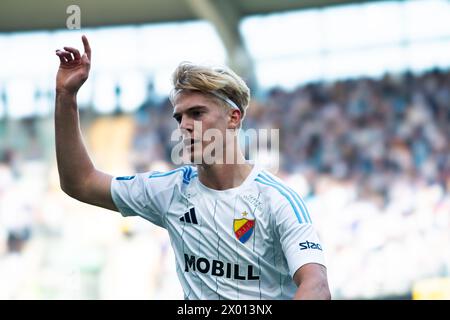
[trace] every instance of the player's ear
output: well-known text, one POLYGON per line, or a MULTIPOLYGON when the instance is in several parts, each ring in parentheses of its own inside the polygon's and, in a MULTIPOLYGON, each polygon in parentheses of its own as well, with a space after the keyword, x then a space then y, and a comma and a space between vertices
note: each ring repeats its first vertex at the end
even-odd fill
POLYGON ((240 110, 232 109, 234 110, 229 111, 229 115, 228 113, 229 119, 229 123, 228 125, 229 129, 238 129, 240 126, 241 118, 241 114, 240 110))

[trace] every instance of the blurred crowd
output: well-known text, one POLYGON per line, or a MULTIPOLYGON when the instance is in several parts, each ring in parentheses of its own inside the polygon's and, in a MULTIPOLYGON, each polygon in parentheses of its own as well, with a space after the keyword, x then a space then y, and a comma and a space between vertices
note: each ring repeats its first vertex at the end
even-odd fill
MULTIPOLYGON (((450 72, 435 70, 421 75, 408 73, 385 76, 381 79, 362 78, 330 83, 318 83, 300 87, 291 91, 275 88, 252 101, 243 128, 280 128, 280 170, 276 173, 285 179, 307 200, 327 249, 331 282, 336 297, 406 296, 415 280, 433 276, 449 276, 450 268, 450 72)), ((137 114, 137 132, 134 142, 134 159, 138 169, 158 159, 170 160, 170 134, 175 127, 171 117, 171 106, 166 101, 157 108, 143 107, 137 114)))
MULTIPOLYGON (((314 83, 289 91, 277 88, 254 97, 246 115, 243 128, 280 129, 280 167, 276 173, 303 196, 323 241, 327 257, 331 291, 335 298, 371 298, 391 296, 408 297, 415 281, 432 277, 449 277, 450 270, 450 72, 436 70, 420 75, 409 74, 387 75, 380 79, 361 78, 343 81, 314 83)), ((62 237, 60 227, 66 225, 66 205, 75 213, 82 205, 64 197, 56 185, 44 186, 41 193, 35 192, 31 206, 22 200, 29 196, 19 186, 25 175, 15 164, 14 157, 3 148, 0 155, 0 243, 0 270, 5 265, 6 257, 22 250, 22 245, 32 239, 37 224, 51 237, 62 237), (47 193, 54 193, 59 200, 44 201, 47 193), (9 195, 13 188, 17 188, 14 196, 9 195)), ((128 152, 131 167, 138 172, 150 170, 157 164, 170 168, 172 146, 171 135, 176 126, 168 100, 157 102, 150 99, 133 115, 134 131, 128 152)), ((121 232, 119 237, 107 235, 98 246, 101 258, 97 258, 98 279, 110 279, 104 276, 112 267, 104 252, 116 250, 133 239, 140 239, 135 246, 145 246, 145 240, 157 238, 160 245, 154 248, 147 261, 155 257, 162 259, 157 271, 152 271, 156 264, 144 264, 154 277, 152 290, 142 291, 142 298, 162 297, 155 288, 178 286, 174 269, 163 277, 160 272, 167 272, 173 257, 167 258, 167 239, 158 229, 134 223, 133 232, 124 232, 123 219, 118 216, 116 222, 121 232)), ((111 285, 104 285, 95 298, 113 297, 111 285)), ((123 267, 116 277, 123 277, 127 273, 123 267)), ((54 162, 49 170, 56 177, 54 162)), ((101 210, 83 206, 84 211, 101 210)), ((42 176, 44 180, 51 176, 47 173, 42 176)), ((95 228, 91 234, 95 239, 95 228)))

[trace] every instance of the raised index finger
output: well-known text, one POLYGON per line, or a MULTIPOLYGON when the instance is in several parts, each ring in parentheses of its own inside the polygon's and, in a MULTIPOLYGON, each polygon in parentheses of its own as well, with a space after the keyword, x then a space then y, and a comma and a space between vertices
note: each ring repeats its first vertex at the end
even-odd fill
POLYGON ((88 41, 86 36, 84 34, 82 37, 83 47, 84 45, 84 50, 87 55, 90 61, 91 57, 91 49, 88 41))

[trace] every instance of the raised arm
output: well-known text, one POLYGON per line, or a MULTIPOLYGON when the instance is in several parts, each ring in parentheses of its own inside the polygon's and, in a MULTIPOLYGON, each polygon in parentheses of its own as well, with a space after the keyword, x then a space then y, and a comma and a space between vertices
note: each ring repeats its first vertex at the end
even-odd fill
POLYGON ((55 123, 56 155, 61 188, 68 195, 80 201, 117 211, 111 197, 110 189, 112 177, 97 170, 94 166, 88 154, 83 142, 80 128, 77 101, 76 96, 79 89, 88 78, 91 60, 91 49, 87 38, 83 36, 84 53, 82 57, 77 49, 70 47, 64 47, 64 50, 56 50, 56 54, 60 60, 60 65, 57 73, 56 80, 55 123))
POLYGON ((314 263, 308 263, 299 268, 294 275, 294 280, 298 287, 297 291, 293 299, 300 300, 330 300, 331 296, 330 291, 328 286, 327 273, 326 268, 322 265, 314 263))

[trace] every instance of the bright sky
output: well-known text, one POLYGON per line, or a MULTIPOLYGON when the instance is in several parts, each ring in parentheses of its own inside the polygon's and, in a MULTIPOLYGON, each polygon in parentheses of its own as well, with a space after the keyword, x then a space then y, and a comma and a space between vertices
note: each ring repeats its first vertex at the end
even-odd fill
MULTIPOLYGON (((419 72, 436 66, 446 68, 450 67, 450 0, 415 0, 411 1, 387 1, 357 5, 350 5, 252 17, 243 20, 240 27, 246 46, 255 62, 257 78, 262 89, 278 86, 290 89, 307 82, 339 79, 365 75, 377 77, 388 71, 396 72, 408 69, 419 72)), ((80 106, 92 103, 97 111, 103 113, 112 112, 118 104, 125 111, 135 111, 146 98, 148 81, 153 81, 155 94, 164 98, 170 90, 170 74, 181 61, 190 61, 203 63, 224 64, 226 59, 225 50, 213 26, 206 22, 189 22, 152 25, 73 30, 0 34, 0 59, 2 63, 0 75, 0 118, 7 114, 14 118, 30 115, 47 115, 52 111, 54 82, 59 59, 54 54, 55 49, 68 45, 81 48, 81 34, 87 34, 93 51, 93 58, 90 78, 81 89, 79 99, 80 106), (115 97, 116 86, 121 88, 120 101, 115 97)))

